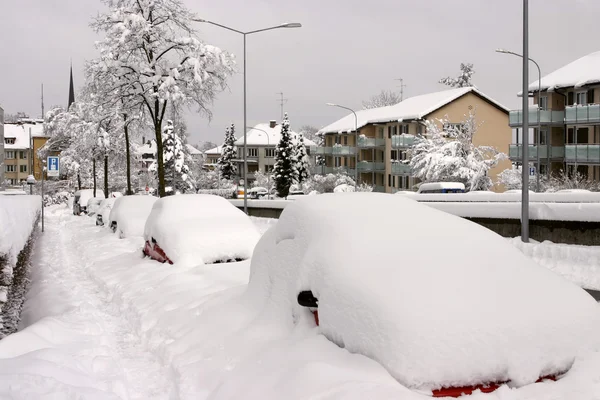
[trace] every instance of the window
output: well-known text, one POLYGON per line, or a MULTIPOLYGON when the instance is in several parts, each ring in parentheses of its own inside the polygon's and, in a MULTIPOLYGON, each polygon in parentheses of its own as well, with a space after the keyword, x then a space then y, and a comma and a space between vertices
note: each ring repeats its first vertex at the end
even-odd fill
POLYGON ((19 158, 22 159, 27 159, 27 152, 25 151, 20 151, 19 154, 19 158))
POLYGON ((576 94, 576 103, 579 105, 586 105, 587 103, 587 92, 579 92, 577 93, 576 94))
POLYGON ((343 144, 346 145, 348 144, 348 136, 346 135, 344 136, 343 137, 343 144))
POLYGON ((388 175, 388 186, 391 187, 392 185, 392 177, 389 173, 388 175))
POLYGON ((539 136, 539 144, 542 145, 546 145, 548 144, 547 139, 547 131, 541 130, 539 136))
POLYGON ((6 159, 14 159, 15 157, 15 152, 13 151, 6 151, 5 156, 6 159))
POLYGON ((546 175, 548 169, 546 164, 540 164, 539 167, 539 174, 544 175, 546 175))
POLYGON ((265 157, 267 158, 271 158, 275 157, 275 148, 265 148, 265 157))
POLYGON ((383 138, 384 136, 384 128, 382 127, 378 127, 378 137, 383 138))
POLYGON ((273 171, 274 167, 274 165, 266 165, 265 168, 265 172, 268 173, 273 171))
POLYGON ((574 101, 574 94, 573 92, 569 92, 567 95, 567 105, 569 106, 573 105, 574 101))
POLYGON ((568 128, 567 131, 567 139, 566 143, 568 144, 572 144, 575 143, 575 139, 574 128, 568 128))
POLYGON ((5 167, 5 171, 8 172, 15 172, 15 166, 13 165, 6 165, 5 167))
POLYGON ((27 171, 27 166, 25 165, 21 165, 19 166, 20 168, 20 172, 22 173, 26 173, 27 171))
POLYGON ((15 140, 17 139, 13 138, 5 138, 5 144, 15 144, 15 140))
POLYGON ((546 96, 542 96, 541 98, 540 96, 540 101, 539 106, 541 110, 547 110, 548 97, 546 96))
POLYGON ((250 157, 258 157, 258 148, 248 148, 247 151, 247 156, 250 157))
POLYGON ((392 185, 390 186, 395 187, 396 185, 396 177, 394 176, 392 176, 392 185))
POLYGON ((341 137, 338 135, 336 135, 335 138, 335 144, 336 144, 340 145, 341 143, 341 137))
POLYGON ((334 160, 334 167, 341 167, 341 157, 335 157, 334 160))
POLYGON ((409 125, 405 124, 401 125, 401 133, 404 134, 408 134, 409 130, 409 125))
POLYGON ((595 103, 594 93, 594 89, 589 89, 587 92, 587 102, 588 104, 592 104, 595 103))

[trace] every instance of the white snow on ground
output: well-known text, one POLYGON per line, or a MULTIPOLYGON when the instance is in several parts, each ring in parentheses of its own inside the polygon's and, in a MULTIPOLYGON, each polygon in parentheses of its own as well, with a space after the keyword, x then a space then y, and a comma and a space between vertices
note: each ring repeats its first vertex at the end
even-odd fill
MULTIPOLYGON (((0 342, 0 398, 23 399, 212 399, 278 399, 399 399, 406 400, 430 398, 404 388, 378 363, 361 355, 352 354, 328 341, 307 315, 300 315, 294 327, 281 324, 277 317, 289 317, 260 311, 245 292, 249 273, 249 262, 199 266, 192 268, 164 265, 141 257, 142 238, 120 240, 107 229, 94 226, 93 219, 71 216, 69 208, 47 208, 46 233, 40 239, 35 253, 32 288, 23 315, 24 330, 0 342)), ((592 353, 578 359, 567 376, 558 381, 531 385, 518 389, 503 387, 493 394, 470 396, 472 400, 595 399, 600 391, 600 353, 592 353)), ((267 219, 253 219, 261 233, 276 221, 267 219)))
POLYGON ((12 258, 16 257, 26 244, 32 230, 33 224, 41 209, 41 196, 17 195, 19 196, 0 196, 0 256, 7 255, 12 258))
POLYGON ((589 289, 600 290, 600 247, 596 246, 583 246, 553 243, 549 241, 545 241, 540 243, 530 239, 530 243, 523 243, 520 238, 511 238, 511 243, 521 250, 524 254, 530 257, 539 264, 557 273, 572 282, 582 287, 589 289))

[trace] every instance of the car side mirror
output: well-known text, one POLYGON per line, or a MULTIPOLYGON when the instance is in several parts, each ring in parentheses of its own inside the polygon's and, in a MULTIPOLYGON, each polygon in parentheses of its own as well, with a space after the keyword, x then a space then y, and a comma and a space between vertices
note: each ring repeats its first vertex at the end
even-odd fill
POLYGON ((298 294, 297 298, 298 304, 304 307, 313 308, 318 308, 318 299, 313 295, 312 291, 303 291, 298 294))

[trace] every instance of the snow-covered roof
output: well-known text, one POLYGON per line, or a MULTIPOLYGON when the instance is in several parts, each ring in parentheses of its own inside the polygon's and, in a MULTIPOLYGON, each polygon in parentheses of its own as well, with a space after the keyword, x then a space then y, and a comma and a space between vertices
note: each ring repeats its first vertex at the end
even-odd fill
POLYGON ((194 156, 195 155, 202 155, 203 153, 199 150, 190 144, 188 143, 186 146, 190 154, 190 155, 194 156))
MULTIPOLYGON (((596 51, 578 59, 541 78, 541 90, 552 90, 561 88, 572 87, 576 88, 592 84, 600 83, 600 51, 596 51)), ((537 80, 529 85, 529 91, 537 91, 539 82, 537 80)))
MULTIPOLYGON (((411 97, 395 105, 356 111, 357 119, 357 127, 360 128, 371 123, 383 123, 424 118, 429 114, 470 92, 474 93, 485 99, 508 113, 509 109, 487 96, 474 87, 465 87, 437 92, 411 97)), ((354 131, 355 125, 355 118, 352 113, 319 130, 319 133, 338 133, 354 131)))
MULTIPOLYGON (((17 124, 4 124, 4 136, 5 140, 4 145, 5 150, 20 149, 30 149, 29 138, 29 126, 25 125, 17 124), (10 139, 15 138, 15 144, 7 144, 5 139, 10 139)), ((34 131, 32 128, 32 136, 34 131)))
POLYGON ((139 155, 148 154, 152 154, 152 155, 156 154, 157 150, 156 141, 154 140, 150 140, 149 142, 142 144, 137 148, 137 152, 139 155))
MULTIPOLYGON (((248 131, 246 140, 247 146, 255 146, 259 145, 264 146, 276 146, 281 138, 281 125, 277 124, 272 129, 268 123, 262 123, 257 125, 248 131)), ((306 147, 316 146, 316 143, 304 137, 304 142, 306 147)), ((235 145, 238 146, 243 146, 243 136, 236 140, 235 145)), ((290 131, 292 137, 296 138, 298 134, 294 131, 290 131)))
POLYGON ((207 150, 203 153, 206 155, 221 155, 222 147, 223 146, 217 146, 217 147, 207 150))

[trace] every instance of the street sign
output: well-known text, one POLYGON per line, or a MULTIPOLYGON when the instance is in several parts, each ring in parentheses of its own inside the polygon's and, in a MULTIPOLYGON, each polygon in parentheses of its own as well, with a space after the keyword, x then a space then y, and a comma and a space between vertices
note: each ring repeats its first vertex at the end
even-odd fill
POLYGON ((536 172, 536 168, 534 167, 530 167, 529 170, 529 175, 531 176, 535 176, 536 172))
POLYGON ((50 177, 59 177, 60 165, 59 157, 57 156, 49 156, 47 159, 47 176, 50 177))

